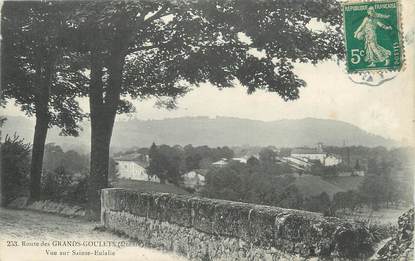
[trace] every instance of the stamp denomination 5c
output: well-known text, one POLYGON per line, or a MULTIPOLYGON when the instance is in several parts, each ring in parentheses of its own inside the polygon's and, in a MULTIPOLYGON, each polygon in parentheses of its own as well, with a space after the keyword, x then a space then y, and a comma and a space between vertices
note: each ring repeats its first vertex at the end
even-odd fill
POLYGON ((400 17, 400 6, 398 0, 393 0, 389 1, 349 2, 343 4, 343 17, 347 63, 348 73, 372 70, 378 70, 399 71, 403 63, 403 48, 401 36, 400 17))

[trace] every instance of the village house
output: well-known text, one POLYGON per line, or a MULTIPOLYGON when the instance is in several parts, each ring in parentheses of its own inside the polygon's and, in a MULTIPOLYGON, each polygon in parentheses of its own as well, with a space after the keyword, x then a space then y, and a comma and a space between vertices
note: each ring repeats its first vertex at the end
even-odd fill
POLYGON ((218 161, 212 163, 213 166, 219 167, 223 167, 227 165, 228 163, 226 159, 222 159, 218 161))
POLYGON ((161 181, 155 176, 151 176, 147 174, 146 168, 148 165, 148 160, 147 155, 136 153, 125 155, 115 158, 114 159, 119 176, 120 179, 126 179, 146 181, 150 181, 159 183, 161 181))
POLYGON ((235 161, 246 164, 247 162, 247 158, 243 157, 234 157, 236 158, 232 158, 231 161, 235 161))

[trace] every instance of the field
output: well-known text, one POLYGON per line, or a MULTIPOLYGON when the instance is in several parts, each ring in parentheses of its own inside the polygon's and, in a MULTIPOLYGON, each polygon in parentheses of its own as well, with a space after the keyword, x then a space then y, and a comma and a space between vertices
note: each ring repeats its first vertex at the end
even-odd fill
POLYGON ((370 209, 360 209, 353 212, 346 212, 342 213, 338 212, 337 215, 340 217, 357 220, 362 221, 368 220, 373 223, 388 225, 388 224, 395 225, 397 224, 398 218, 400 216, 410 208, 401 206, 400 207, 382 208, 378 210, 374 211, 370 209))
POLYGON ((338 177, 326 178, 325 180, 330 183, 344 190, 344 191, 351 190, 357 190, 362 183, 364 179, 364 177, 356 176, 352 176, 350 177, 338 177))
POLYGON ((166 193, 185 194, 189 194, 188 192, 172 184, 163 184, 152 182, 146 181, 130 180, 124 179, 120 179, 112 184, 112 187, 117 188, 124 188, 142 192, 162 192, 166 193))
POLYGON ((294 182, 294 183, 304 196, 313 196, 321 194, 319 193, 325 192, 332 198, 335 193, 339 192, 344 192, 350 190, 357 190, 360 185, 363 181, 364 177, 338 177, 326 178, 324 179, 318 176, 308 175, 300 175, 294 182))
POLYGON ((343 189, 324 180, 320 177, 319 176, 307 175, 300 175, 294 182, 294 183, 301 193, 306 197, 318 195, 323 192, 325 192, 331 197, 329 198, 333 198, 333 195, 337 193, 337 192, 344 191, 343 189))

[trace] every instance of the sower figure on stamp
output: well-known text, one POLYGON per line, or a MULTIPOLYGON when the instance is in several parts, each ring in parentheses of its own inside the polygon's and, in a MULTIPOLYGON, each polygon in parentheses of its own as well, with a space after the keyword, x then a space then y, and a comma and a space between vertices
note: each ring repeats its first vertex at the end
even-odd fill
POLYGON ((380 20, 381 18, 385 19, 390 17, 387 15, 376 13, 374 7, 370 6, 367 11, 368 15, 364 19, 362 23, 354 33, 354 37, 360 40, 365 40, 365 51, 366 51, 364 60, 370 64, 367 66, 374 67, 379 62, 384 62, 385 66, 389 65, 390 59, 391 51, 386 49, 378 44, 376 33, 377 26, 386 30, 390 30, 393 28, 391 26, 383 24, 380 20))

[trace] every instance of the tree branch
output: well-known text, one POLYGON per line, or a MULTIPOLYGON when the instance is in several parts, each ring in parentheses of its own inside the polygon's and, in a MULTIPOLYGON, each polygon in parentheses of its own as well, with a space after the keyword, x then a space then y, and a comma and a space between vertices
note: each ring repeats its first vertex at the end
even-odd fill
POLYGON ((163 45, 158 45, 156 46, 153 45, 149 46, 142 46, 134 48, 131 48, 128 50, 128 54, 132 54, 132 53, 141 51, 153 49, 161 47, 163 45))
MULTIPOLYGON (((224 48, 235 47, 244 48, 249 47, 248 45, 232 43, 228 43, 230 44, 214 45, 215 44, 207 45, 193 45, 191 46, 202 48, 224 48)), ((156 48, 160 48, 167 45, 167 43, 162 44, 156 45, 142 46, 134 48, 131 48, 128 50, 128 54, 132 54, 135 52, 143 51, 148 50, 154 49, 156 48)))
POLYGON ((79 71, 74 72, 83 79, 89 81, 90 79, 90 77, 88 77, 79 71))
POLYGON ((148 24, 149 23, 155 20, 160 18, 165 15, 167 14, 162 15, 164 14, 163 13, 169 9, 169 7, 167 3, 165 3, 161 8, 152 15, 146 19, 144 19, 144 23, 148 24))

